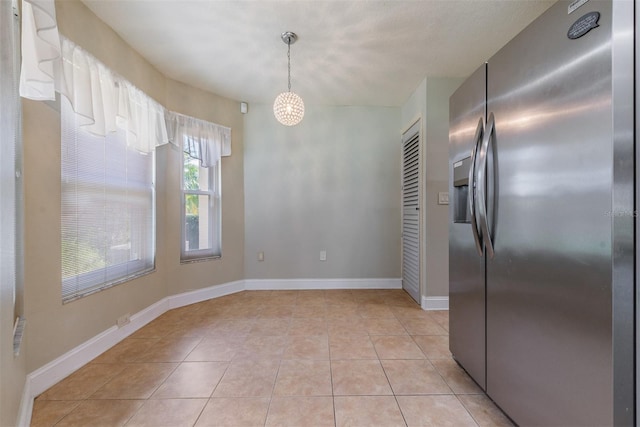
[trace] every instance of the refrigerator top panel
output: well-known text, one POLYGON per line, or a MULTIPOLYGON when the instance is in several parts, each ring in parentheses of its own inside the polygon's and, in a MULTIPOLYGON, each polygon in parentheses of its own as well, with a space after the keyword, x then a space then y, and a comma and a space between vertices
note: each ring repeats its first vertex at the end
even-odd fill
MULTIPOLYGON (((616 259, 614 249, 616 242, 614 200, 634 182, 614 181, 614 176, 633 164, 625 164, 624 157, 633 158, 632 146, 620 144, 614 136, 614 89, 620 82, 613 80, 614 52, 624 54, 615 44, 611 1, 591 0, 583 3, 561 1, 552 7, 489 60, 487 86, 487 130, 495 117, 495 130, 488 144, 487 188, 489 212, 495 255, 487 264, 487 392, 519 425, 597 425, 628 424, 629 418, 614 411, 624 397, 616 391, 614 357, 624 356, 614 340, 614 295, 618 288, 627 288, 633 296, 633 280, 614 282, 616 259)), ((633 310, 623 304, 616 308, 620 321, 632 324, 633 310)), ((632 80, 627 92, 634 93, 632 80)), ((630 6, 633 17, 633 2, 623 2, 630 6)), ((633 240, 633 228, 626 231, 633 240)), ((634 210, 632 203, 622 209, 634 210)), ((633 368, 627 375, 632 379, 633 368)))

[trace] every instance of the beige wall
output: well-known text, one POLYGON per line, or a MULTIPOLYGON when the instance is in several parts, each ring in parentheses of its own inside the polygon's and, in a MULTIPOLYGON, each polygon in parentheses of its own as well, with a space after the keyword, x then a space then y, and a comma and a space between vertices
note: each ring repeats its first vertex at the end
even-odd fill
MULTIPOLYGON (((10 267, 5 271, 13 261, 14 254, 5 253, 6 246, 14 244, 14 239, 8 233, 13 231, 13 218, 5 216, 13 196, 16 178, 11 170, 0 169, 0 202, 3 206, 0 215, 0 235, 4 240, 2 250, 0 254, 0 270, 2 279, 0 281, 0 426, 10 426, 14 424, 21 400, 27 372, 24 344, 18 356, 14 356, 13 345, 13 327, 16 316, 22 315, 22 295, 18 291, 18 300, 14 303, 15 285, 12 280, 3 280, 13 274, 10 267)), ((20 41, 13 38, 14 24, 18 25, 17 21, 11 22, 14 17, 10 2, 0 1, 0 39, 2 44, 3 52, 0 62, 0 96, 2 100, 0 107, 0 124, 2 132, 0 144, 0 156, 3 160, 3 165, 12 155, 13 133, 19 130, 11 128, 13 114, 7 114, 14 106, 15 97, 11 80, 12 75, 13 61, 8 61, 3 49, 11 49, 20 41), (7 102, 11 107, 7 109, 7 102), (8 133, 9 137, 5 139, 8 133)), ((19 240, 21 236, 15 236, 15 241, 19 240)))
MULTIPOLYGON (((60 32, 90 52, 113 69, 170 109, 224 125, 232 128, 232 156, 224 159, 222 164, 223 206, 223 259, 180 265, 179 260, 180 230, 179 176, 181 157, 175 147, 166 145, 157 149, 157 243, 156 270, 150 274, 67 304, 61 303, 60 220, 60 117, 58 104, 23 100, 25 203, 25 312, 28 326, 25 334, 27 371, 33 371, 114 325, 122 314, 138 312, 167 296, 184 291, 243 279, 244 228, 242 116, 239 111, 239 103, 167 79, 135 52, 116 34, 99 20, 78 0, 56 1, 60 32)), ((15 419, 18 407, 11 407, 12 415, 3 416, 2 421, 15 419)))
POLYGON ((359 278, 400 278, 400 108, 380 107, 345 107, 310 105, 306 109, 304 120, 294 128, 282 126, 274 119, 272 105, 253 105, 245 118, 245 221, 246 231, 245 274, 248 279, 359 278), (327 250, 327 261, 319 261, 320 250, 327 250), (264 262, 257 261, 258 251, 264 251, 264 262))
POLYGON ((168 109, 217 123, 232 128, 232 156, 222 158, 222 258, 212 261, 180 264, 180 211, 181 205, 179 189, 180 181, 180 171, 179 166, 182 156, 174 145, 165 149, 168 166, 164 175, 167 190, 166 205, 165 251, 166 257, 168 294, 175 294, 205 287, 244 279, 244 214, 243 119, 238 102, 207 93, 178 82, 167 80, 167 96, 165 105, 168 109))
POLYGON ((426 251, 425 256, 426 262, 425 269, 427 279, 425 293, 426 297, 439 296, 448 296, 449 283, 448 270, 448 205, 438 205, 438 192, 448 192, 448 144, 449 122, 449 97, 465 79, 458 78, 427 78, 426 121, 426 162, 425 167, 426 189, 425 205, 427 218, 426 225, 426 251))
POLYGON ((20 405, 27 372, 26 361, 26 355, 23 344, 21 354, 15 358, 12 345, 14 318, 13 289, 9 289, 8 283, 0 288, 0 338, 2 341, 0 348, 0 426, 10 426, 14 425, 20 405))
POLYGON ((132 83, 160 103, 164 103, 166 78, 133 49, 108 26, 98 18, 78 0, 55 0, 57 19, 60 33, 82 47, 117 73, 123 76, 132 83))
MULTIPOLYGON (((63 305, 61 301, 60 214, 61 187, 60 182, 60 114, 50 104, 24 100, 23 104, 25 221, 25 316, 29 325, 25 334, 29 372, 34 370, 115 324, 117 318, 126 313, 135 313, 166 296, 166 285, 162 254, 159 250, 156 271, 141 278, 63 305)), ((158 191, 157 206, 164 205, 163 191, 158 191)), ((158 248, 162 247, 164 240, 162 233, 158 233, 158 248)), ((158 230, 162 230, 163 220, 158 217, 158 230)))
POLYGON ((405 130, 419 117, 422 122, 421 160, 422 188, 422 219, 421 288, 422 295, 427 297, 448 296, 448 205, 438 205, 438 192, 448 192, 448 140, 449 118, 449 97, 465 79, 458 78, 429 78, 422 81, 402 108, 402 122, 405 130))

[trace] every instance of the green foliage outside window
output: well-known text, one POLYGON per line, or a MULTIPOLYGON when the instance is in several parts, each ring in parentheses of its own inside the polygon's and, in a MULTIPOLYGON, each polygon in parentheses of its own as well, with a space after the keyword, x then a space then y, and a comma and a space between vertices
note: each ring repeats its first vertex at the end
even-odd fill
POLYGON ((106 264, 104 256, 101 252, 86 242, 78 242, 74 239, 63 238, 62 243, 62 277, 63 279, 75 276, 81 274, 104 268, 106 264))
MULTIPOLYGON (((199 190, 199 168, 198 161, 190 157, 187 153, 183 153, 184 157, 184 180, 183 184, 185 190, 199 190)), ((198 195, 186 195, 185 201, 187 214, 198 216, 198 195)))

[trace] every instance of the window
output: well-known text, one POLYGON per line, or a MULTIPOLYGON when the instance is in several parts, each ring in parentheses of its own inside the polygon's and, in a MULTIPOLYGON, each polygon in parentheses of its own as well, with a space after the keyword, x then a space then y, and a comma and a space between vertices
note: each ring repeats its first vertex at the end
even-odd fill
POLYGON ((206 258, 221 257, 220 232, 220 160, 212 167, 203 167, 199 159, 192 157, 194 144, 190 144, 187 137, 184 146, 191 146, 191 154, 183 151, 182 194, 182 238, 181 261, 189 261, 206 258))
POLYGON ((104 136, 93 135, 80 125, 81 117, 74 112, 68 100, 63 96, 61 100, 62 134, 62 295, 64 303, 87 295, 153 270, 155 259, 155 225, 154 152, 142 153, 126 144, 126 130, 119 129, 104 136))
POLYGON ((168 128, 168 138, 171 143, 182 147, 181 197, 181 261, 184 262, 221 257, 221 157, 231 155, 231 129, 220 125, 174 112, 167 112, 166 121, 168 128))

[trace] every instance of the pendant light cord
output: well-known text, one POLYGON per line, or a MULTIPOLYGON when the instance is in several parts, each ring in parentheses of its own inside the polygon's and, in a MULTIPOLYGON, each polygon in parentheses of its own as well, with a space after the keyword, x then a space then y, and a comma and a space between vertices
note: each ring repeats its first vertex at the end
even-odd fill
POLYGON ((290 39, 287 43, 288 47, 288 51, 287 55, 288 59, 288 91, 291 92, 291 77, 290 52, 290 48, 291 44, 290 39))
POLYGON ((293 126, 298 124, 304 118, 304 103, 298 94, 291 91, 291 44, 295 43, 297 39, 297 35, 289 30, 281 34, 281 39, 287 46, 287 75, 288 91, 284 91, 277 96, 274 102, 273 107, 274 115, 278 122, 286 126, 293 126))

